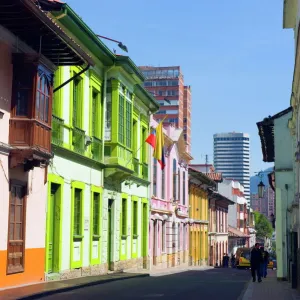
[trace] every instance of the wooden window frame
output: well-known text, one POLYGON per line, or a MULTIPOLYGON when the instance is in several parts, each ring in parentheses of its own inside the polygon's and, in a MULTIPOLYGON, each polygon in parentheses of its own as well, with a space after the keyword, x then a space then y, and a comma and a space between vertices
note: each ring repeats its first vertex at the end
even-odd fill
MULTIPOLYGON (((6 274, 9 275, 13 274, 22 273, 25 271, 25 247, 26 235, 25 237, 26 229, 26 217, 27 195, 27 184, 24 182, 16 180, 11 180, 10 183, 9 207, 8 214, 8 222, 7 243, 7 257, 6 274), (9 268, 9 258, 10 250, 9 252, 11 242, 10 237, 10 230, 11 216, 10 212, 11 202, 12 195, 11 194, 13 185, 14 186, 20 187, 22 188, 24 192, 23 199, 23 206, 22 211, 23 215, 22 226, 22 264, 21 268, 17 268, 13 270, 9 268)), ((14 224, 14 230, 15 228, 15 222, 14 224)), ((14 240, 15 243, 18 240, 14 240)))
MULTIPOLYGON (((32 119, 36 120, 40 123, 45 125, 49 127, 51 126, 52 112, 53 90, 53 74, 51 70, 35 61, 31 58, 23 54, 15 54, 13 58, 13 81, 12 90, 11 113, 11 118, 26 119, 32 119), (42 77, 46 77, 49 89, 48 102, 48 106, 47 121, 36 118, 37 109, 36 105, 36 101, 37 93, 42 91, 38 90, 38 82, 42 77), (28 82, 29 83, 28 87, 20 89, 23 90, 28 90, 28 100, 27 104, 28 106, 27 110, 26 115, 17 115, 17 95, 19 90, 20 90, 17 84, 19 80, 17 79, 24 79, 25 77, 29 77, 28 82)), ((44 118, 45 116, 45 109, 44 111, 44 118)))

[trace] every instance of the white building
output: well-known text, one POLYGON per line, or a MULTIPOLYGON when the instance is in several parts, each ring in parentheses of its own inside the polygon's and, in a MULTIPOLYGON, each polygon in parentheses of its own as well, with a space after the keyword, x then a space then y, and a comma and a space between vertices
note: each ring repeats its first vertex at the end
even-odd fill
POLYGON ((250 204, 250 142, 249 135, 245 133, 239 133, 234 132, 230 133, 224 133, 214 134, 214 166, 217 172, 221 172, 224 178, 236 180, 240 182, 244 187, 244 194, 249 208, 250 204))

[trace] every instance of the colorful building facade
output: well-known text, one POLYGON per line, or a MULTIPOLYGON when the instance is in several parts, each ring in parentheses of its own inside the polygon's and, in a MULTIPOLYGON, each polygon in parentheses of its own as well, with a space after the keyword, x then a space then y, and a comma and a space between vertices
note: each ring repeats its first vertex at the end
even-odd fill
POLYGON ((189 255, 190 259, 189 261, 190 265, 195 266, 199 266, 208 265, 209 249, 208 241, 209 221, 209 207, 208 188, 216 188, 217 185, 215 181, 212 180, 208 177, 199 171, 189 166, 189 205, 190 227, 190 232, 189 255))
POLYGON ((66 30, 73 39, 84 45, 87 53, 96 60, 95 67, 62 67, 55 73, 55 89, 62 87, 55 95, 53 107, 53 131, 52 140, 54 156, 49 169, 48 182, 47 231, 46 240, 46 268, 47 279, 64 279, 105 273, 109 270, 122 270, 135 267, 147 267, 149 192, 148 152, 144 140, 149 132, 149 120, 151 113, 157 110, 158 106, 152 96, 143 89, 142 85, 144 78, 129 57, 113 55, 73 10, 67 4, 61 4, 61 12, 57 7, 53 15, 59 16, 60 26, 66 30), (84 33, 78 33, 84 29, 84 33))
MULTIPOLYGON (((162 171, 160 165, 154 158, 151 173, 151 216, 149 234, 149 251, 151 268, 168 268, 178 266, 188 266, 189 254, 189 217, 188 178, 188 163, 192 158, 187 152, 182 130, 171 126, 164 128, 165 140, 165 167, 162 171)), ((158 123, 153 120, 150 125, 155 129, 158 123)))
POLYGON ((56 68, 66 64, 70 65, 87 63, 93 66, 93 60, 87 56, 81 47, 68 37, 64 31, 56 25, 52 19, 44 13, 43 8, 30 1, 10 1, 10 5, 1 2, 0 9, 7 17, 0 20, 0 32, 1 36, 0 45, 1 56, 0 61, 0 156, 0 224, 1 228, 0 239, 0 288, 43 281, 45 268, 45 238, 47 186, 47 170, 52 156, 51 141, 51 113, 53 89, 53 73, 56 68), (26 20, 26 32, 23 24, 13 18, 15 14, 26 20), (65 54, 64 60, 59 61, 58 57, 62 50, 65 54), (41 31, 47 38, 42 41, 41 31))

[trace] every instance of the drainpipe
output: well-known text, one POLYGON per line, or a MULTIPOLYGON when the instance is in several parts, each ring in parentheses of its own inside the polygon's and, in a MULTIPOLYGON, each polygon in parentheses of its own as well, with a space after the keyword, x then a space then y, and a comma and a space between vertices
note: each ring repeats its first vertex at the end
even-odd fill
MULTIPOLYGON (((102 153, 103 157, 102 158, 104 164, 104 159, 105 139, 105 128, 106 124, 105 120, 106 116, 107 98, 107 73, 112 69, 115 67, 115 61, 114 64, 110 67, 106 68, 106 69, 104 72, 104 76, 103 95, 103 103, 102 122, 103 126, 102 133, 102 153)), ((104 187, 104 170, 102 173, 102 184, 104 187)))

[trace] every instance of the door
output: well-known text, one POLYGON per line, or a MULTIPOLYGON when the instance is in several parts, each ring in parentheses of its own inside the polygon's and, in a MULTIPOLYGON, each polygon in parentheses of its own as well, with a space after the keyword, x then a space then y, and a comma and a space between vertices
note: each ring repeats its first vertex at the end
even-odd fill
POLYGON ((112 244, 113 240, 112 233, 113 235, 112 228, 113 210, 113 204, 114 200, 113 199, 109 199, 108 202, 108 225, 107 232, 108 236, 107 241, 108 241, 107 246, 107 257, 108 269, 111 270, 112 254, 112 244))
POLYGON ((156 236, 157 229, 157 222, 155 219, 153 222, 153 244, 152 242, 153 246, 152 252, 153 258, 153 265, 156 265, 156 255, 157 239, 157 234, 156 236))
POLYGON ((59 216, 60 218, 59 209, 60 209, 58 201, 58 193, 59 185, 53 184, 51 184, 51 190, 49 202, 49 209, 48 216, 49 220, 48 225, 49 223, 48 236, 48 273, 56 272, 59 271, 58 262, 58 247, 59 247, 57 238, 59 234, 60 233, 56 231, 59 227, 59 216))
POLYGON ((148 204, 144 203, 142 205, 143 227, 142 232, 143 239, 142 237, 142 255, 144 260, 143 267, 146 268, 147 268, 147 240, 148 222, 147 209, 147 205, 148 204))

